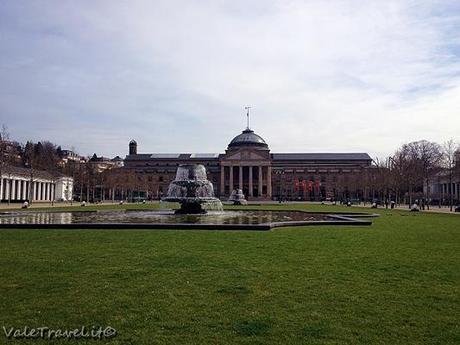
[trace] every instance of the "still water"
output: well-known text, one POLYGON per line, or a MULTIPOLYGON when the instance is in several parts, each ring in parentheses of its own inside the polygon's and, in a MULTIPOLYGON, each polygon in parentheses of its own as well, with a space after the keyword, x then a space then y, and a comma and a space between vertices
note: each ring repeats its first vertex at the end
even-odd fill
POLYGON ((252 211, 212 211, 204 215, 176 215, 171 211, 129 211, 109 210, 107 211, 85 211, 63 212, 33 212, 29 211, 19 212, 10 212, 0 213, 0 224, 54 224, 113 223, 142 223, 165 224, 177 223, 200 224, 262 224, 280 222, 315 221, 322 221, 327 219, 327 215, 309 213, 297 211, 262 211, 258 210, 252 211))

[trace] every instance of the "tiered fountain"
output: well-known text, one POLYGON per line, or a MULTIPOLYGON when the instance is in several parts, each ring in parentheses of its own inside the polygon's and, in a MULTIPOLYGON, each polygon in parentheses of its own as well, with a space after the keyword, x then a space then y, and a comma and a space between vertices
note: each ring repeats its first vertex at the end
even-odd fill
POLYGON ((170 185, 166 197, 161 200, 171 202, 179 202, 181 207, 174 212, 177 214, 205 214, 208 210, 219 211, 223 210, 221 201, 215 197, 212 183, 207 180, 206 171, 205 167, 200 164, 196 164, 192 165, 182 165, 178 167, 175 179, 170 185))
POLYGON ((245 205, 247 204, 247 200, 246 200, 242 190, 240 189, 236 189, 238 190, 233 190, 229 198, 229 202, 232 202, 234 206, 235 205, 245 205))

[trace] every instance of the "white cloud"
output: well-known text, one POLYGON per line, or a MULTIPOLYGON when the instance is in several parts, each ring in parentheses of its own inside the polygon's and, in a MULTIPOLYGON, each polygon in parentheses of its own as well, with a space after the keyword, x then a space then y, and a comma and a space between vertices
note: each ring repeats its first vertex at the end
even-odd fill
POLYGON ((14 136, 33 135, 32 118, 36 114, 61 123, 36 132, 36 138, 48 137, 68 146, 75 145, 75 137, 82 152, 99 152, 112 155, 126 153, 127 141, 132 137, 138 140, 141 151, 222 152, 232 137, 244 127, 244 105, 253 104, 253 128, 267 140, 273 151, 366 151, 376 156, 392 152, 400 143, 424 138, 441 142, 460 133, 460 118, 457 114, 459 94, 458 30, 460 21, 460 8, 446 2, 442 5, 431 1, 398 1, 372 2, 335 0, 331 1, 207 1, 58 2, 51 6, 48 1, 25 9, 11 5, 2 13, 11 14, 5 24, 0 24, 3 35, 0 62, 0 72, 3 76, 0 90, 0 109, 3 121, 9 123, 14 136), (67 124, 66 136, 59 135, 67 124))

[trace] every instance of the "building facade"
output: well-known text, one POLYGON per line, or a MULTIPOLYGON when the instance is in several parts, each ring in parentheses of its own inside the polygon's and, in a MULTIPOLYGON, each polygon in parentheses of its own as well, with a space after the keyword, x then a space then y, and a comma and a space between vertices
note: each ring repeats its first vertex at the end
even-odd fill
POLYGON ((137 149, 137 144, 133 139, 129 144, 129 152, 124 161, 124 168, 134 173, 145 181, 145 197, 150 198, 160 197, 166 193, 170 182, 174 180, 177 167, 182 164, 202 164, 206 167, 208 174, 208 179, 213 183, 216 196, 224 199, 228 197, 234 189, 242 189, 249 200, 318 200, 349 198, 359 198, 363 192, 355 181, 362 175, 363 171, 371 166, 372 160, 367 153, 271 153, 268 145, 262 137, 248 128, 232 139, 224 153, 206 154, 181 153, 177 154, 145 153, 138 154, 137 149))
POLYGON ((123 166, 123 159, 120 158, 122 157, 117 156, 111 159, 106 157, 101 156, 97 156, 95 152, 92 157, 88 160, 88 163, 99 173, 105 170, 110 169, 117 167, 118 168, 123 166))
POLYGON ((53 176, 44 171, 31 170, 26 168, 8 166, 3 168, 0 177, 0 201, 5 202, 22 202, 27 201, 31 202, 40 201, 44 202, 59 201, 71 201, 73 192, 73 178, 62 175, 57 176, 53 176))

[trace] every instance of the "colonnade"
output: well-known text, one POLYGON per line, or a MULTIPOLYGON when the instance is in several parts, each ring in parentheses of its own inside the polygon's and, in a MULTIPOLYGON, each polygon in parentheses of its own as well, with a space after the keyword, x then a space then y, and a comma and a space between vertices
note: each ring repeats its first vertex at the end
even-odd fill
POLYGON ((55 184, 50 182, 42 181, 32 181, 22 178, 11 177, 11 178, 2 177, 0 180, 0 200, 22 201, 30 199, 30 195, 32 196, 32 201, 53 201, 55 194, 55 184), (32 194, 29 194, 31 190, 32 194))
POLYGON ((441 198, 446 198, 451 194, 456 198, 460 198, 460 183, 441 183, 438 185, 439 190, 441 194, 441 198))
POLYGON ((227 165, 221 165, 220 174, 221 174, 220 181, 220 192, 221 196, 228 195, 235 189, 240 189, 247 193, 248 197, 259 197, 271 198, 272 194, 272 178, 271 180, 272 168, 268 165, 234 165, 231 164, 227 165), (238 181, 235 182, 236 176, 238 181))

